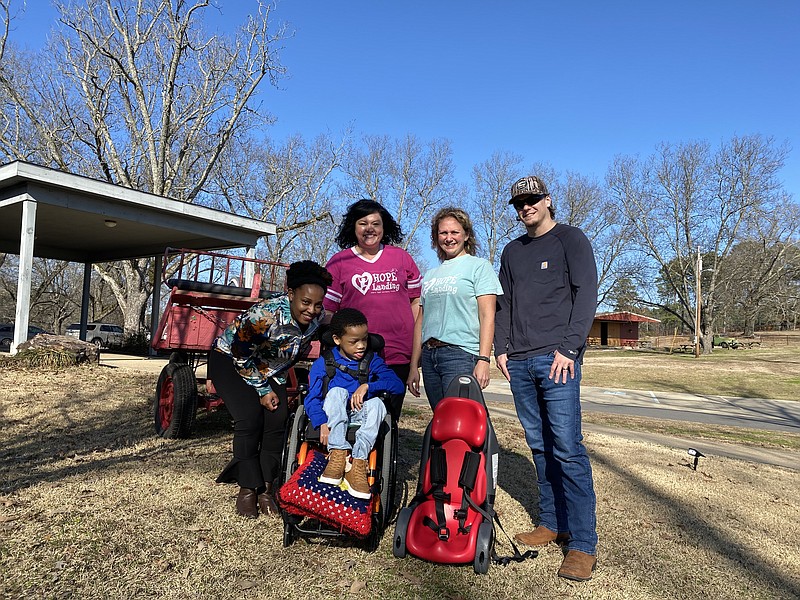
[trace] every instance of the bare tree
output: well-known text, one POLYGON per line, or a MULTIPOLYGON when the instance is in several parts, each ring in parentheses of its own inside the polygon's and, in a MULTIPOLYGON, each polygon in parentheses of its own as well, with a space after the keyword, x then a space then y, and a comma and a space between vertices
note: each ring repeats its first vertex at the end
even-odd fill
POLYGON ((500 255, 505 244, 520 233, 514 214, 508 203, 512 184, 520 177, 522 156, 505 152, 495 152, 489 159, 473 167, 472 172, 473 193, 469 208, 471 212, 475 228, 481 235, 481 254, 498 269, 499 267, 500 255))
POLYGON ((730 139, 713 152, 708 143, 662 144, 652 156, 645 160, 628 157, 617 157, 607 177, 619 212, 624 216, 634 232, 631 243, 660 273, 669 289, 673 291, 681 310, 674 310, 660 302, 648 302, 671 312, 692 330, 696 327, 696 280, 702 276, 702 294, 699 328, 701 345, 705 354, 711 352, 710 337, 713 333, 715 299, 720 281, 720 265, 746 230, 748 221, 762 218, 772 210, 778 199, 779 185, 775 176, 784 163, 787 152, 786 146, 777 146, 771 138, 755 135, 730 139), (707 277, 697 270, 700 266, 709 273, 707 277), (700 250, 705 260, 696 259, 700 250))
MULTIPOLYGON (((209 0, 138 0, 132 3, 119 0, 86 0, 82 2, 56 2, 61 28, 52 38, 52 46, 35 58, 38 68, 25 71, 18 55, 13 64, 0 57, 0 92, 4 103, 13 102, 19 108, 2 122, 0 143, 7 154, 192 203, 204 188, 220 156, 232 138, 269 121, 256 104, 256 93, 264 80, 274 82, 284 71, 275 55, 285 30, 272 28, 269 5, 259 3, 257 13, 230 39, 204 30, 204 14, 215 9, 209 0)), ((113 289, 123 312, 126 331, 137 331, 151 285, 146 276, 150 270, 146 261, 125 261, 113 267, 98 264, 95 268, 113 289)), ((0 49, 8 53, 5 34, 0 49)))
POLYGON ((308 144, 301 136, 291 136, 283 144, 260 143, 250 140, 245 143, 232 145, 219 162, 210 186, 212 196, 223 200, 227 209, 260 220, 276 223, 277 234, 265 240, 266 257, 273 260, 288 261, 303 258, 309 258, 324 262, 331 247, 332 238, 334 177, 348 148, 348 132, 337 142, 327 135, 321 135, 308 144))
POLYGON ((629 249, 630 228, 615 207, 611 199, 599 182, 587 176, 568 171, 563 177, 557 175, 552 178, 553 184, 549 190, 556 206, 557 220, 579 228, 586 234, 592 244, 598 271, 598 305, 604 304, 616 286, 622 282, 629 282, 636 277, 640 269, 639 264, 631 257, 629 249))
POLYGON ((434 211, 448 200, 456 188, 450 143, 446 140, 434 140, 424 144, 411 134, 402 139, 393 141, 384 136, 367 136, 363 138, 364 148, 354 147, 343 166, 345 179, 341 187, 342 195, 351 200, 366 198, 374 199, 384 205, 400 224, 406 236, 403 247, 409 249, 421 228, 426 231, 425 225, 434 211))
POLYGON ((800 207, 785 196, 775 204, 770 212, 750 221, 741 241, 736 244, 720 266, 720 288, 718 308, 738 310, 740 319, 737 323, 745 336, 753 336, 758 312, 769 310, 773 298, 780 296, 780 290, 785 289, 786 284, 800 277, 800 265, 797 260, 798 249, 792 242, 800 233, 800 207))

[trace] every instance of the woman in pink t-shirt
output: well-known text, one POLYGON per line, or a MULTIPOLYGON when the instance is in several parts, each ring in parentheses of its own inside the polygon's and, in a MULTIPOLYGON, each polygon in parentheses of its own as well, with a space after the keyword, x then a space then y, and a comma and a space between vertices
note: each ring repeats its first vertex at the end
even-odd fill
MULTIPOLYGON (((366 315, 370 331, 382 335, 386 344, 384 354, 386 363, 405 382, 409 373, 414 324, 418 311, 422 277, 414 260, 404 249, 394 246, 403 240, 401 227, 379 202, 362 199, 349 206, 341 224, 336 240, 342 250, 331 257, 326 266, 334 281, 328 289, 324 303, 326 311, 333 312, 345 307, 358 309, 366 315)), ((399 418, 402 402, 402 397, 390 408, 395 418, 399 418)))

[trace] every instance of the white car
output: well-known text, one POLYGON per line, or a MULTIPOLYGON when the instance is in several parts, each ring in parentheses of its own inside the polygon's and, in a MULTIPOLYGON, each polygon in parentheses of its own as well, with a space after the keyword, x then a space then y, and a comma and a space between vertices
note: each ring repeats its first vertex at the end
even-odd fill
MULTIPOLYGON (((86 340, 94 344, 99 347, 115 347, 122 346, 124 342, 124 329, 118 325, 106 323, 87 323, 86 340)), ((66 330, 66 335, 78 338, 80 337, 80 323, 73 323, 68 326, 66 330)))

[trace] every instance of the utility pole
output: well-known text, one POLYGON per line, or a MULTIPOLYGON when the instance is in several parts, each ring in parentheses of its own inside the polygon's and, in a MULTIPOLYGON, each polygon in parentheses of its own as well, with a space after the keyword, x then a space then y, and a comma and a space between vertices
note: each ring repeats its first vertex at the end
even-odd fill
POLYGON ((700 329, 701 307, 701 288, 702 266, 702 257, 699 245, 697 249, 696 272, 696 300, 695 323, 695 358, 700 357, 700 329))

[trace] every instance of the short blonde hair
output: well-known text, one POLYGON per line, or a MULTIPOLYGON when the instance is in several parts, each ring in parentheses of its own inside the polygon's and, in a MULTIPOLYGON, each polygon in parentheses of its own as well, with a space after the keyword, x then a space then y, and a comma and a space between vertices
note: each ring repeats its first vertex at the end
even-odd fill
POLYGON ((454 218, 462 227, 466 236, 464 248, 468 255, 475 255, 478 248, 478 243, 475 237, 473 228, 470 217, 463 209, 455 207, 449 206, 441 209, 433 216, 431 223, 431 247, 435 250, 440 261, 445 260, 446 256, 438 244, 438 233, 440 222, 446 218, 454 218))

